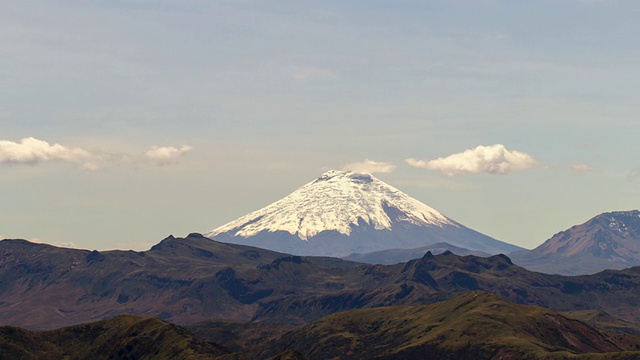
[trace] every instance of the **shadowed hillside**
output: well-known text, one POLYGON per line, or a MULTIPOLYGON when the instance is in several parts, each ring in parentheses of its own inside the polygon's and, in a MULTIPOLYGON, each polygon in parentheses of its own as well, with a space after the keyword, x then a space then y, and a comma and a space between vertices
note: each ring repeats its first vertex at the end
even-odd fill
POLYGON ((504 254, 484 258, 473 256, 458 256, 448 252, 439 255, 425 254, 422 258, 394 265, 370 265, 329 258, 291 256, 257 248, 220 243, 193 234, 184 239, 169 237, 148 251, 92 251, 60 248, 18 240, 0 240, 0 325, 13 325, 35 330, 44 330, 109 318, 122 314, 133 314, 159 318, 182 325, 214 319, 223 319, 238 322, 256 321, 286 324, 301 325, 336 312, 359 308, 401 305, 422 305, 450 299, 474 290, 484 290, 516 303, 542 306, 558 311, 599 310, 633 323, 640 323, 640 314, 637 309, 640 292, 640 268, 604 272, 587 276, 570 277, 532 272, 515 265, 504 254))
POLYGON ((62 359, 66 358, 77 359, 223 359, 241 358, 232 355, 223 347, 201 340, 183 328, 152 318, 145 318, 129 315, 122 315, 109 320, 74 326, 52 331, 32 332, 18 328, 8 327, 0 328, 0 359, 62 359))
POLYGON ((404 306, 354 310, 335 314, 309 324, 297 331, 286 334, 274 347, 264 352, 263 357, 287 349, 296 350, 311 359, 487 359, 562 358, 575 354, 585 354, 584 358, 611 358, 616 352, 615 359, 638 359, 640 352, 626 353, 620 352, 638 349, 639 338, 617 337, 601 332, 579 321, 570 319, 558 313, 540 307, 516 305, 482 291, 474 291, 452 300, 424 306, 404 306))
POLYGON ((398 306, 353 310, 328 316, 301 327, 260 323, 235 323, 220 321, 209 321, 188 326, 195 332, 154 318, 144 318, 132 315, 122 315, 109 320, 78 325, 50 331, 34 332, 12 327, 0 327, 0 359, 211 359, 226 360, 260 359, 283 360, 346 359, 561 359, 565 358, 606 359, 637 359, 640 355, 640 337, 597 330, 582 322, 541 307, 517 305, 482 291, 472 291, 454 299, 423 306, 398 306))

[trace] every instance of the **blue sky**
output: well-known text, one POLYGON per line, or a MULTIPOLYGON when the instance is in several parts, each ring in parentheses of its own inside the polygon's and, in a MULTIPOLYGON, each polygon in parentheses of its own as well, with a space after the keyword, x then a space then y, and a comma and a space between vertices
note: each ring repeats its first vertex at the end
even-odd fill
POLYGON ((394 170, 374 175, 464 224, 498 239, 531 248, 562 230, 605 211, 637 209, 640 196, 639 116, 640 90, 639 3, 631 1, 599 0, 486 1, 109 1, 25 1, 0 4, 0 37, 2 41, 0 100, 0 235, 96 249, 146 249, 166 236, 208 231, 284 196, 327 170, 368 160, 394 166, 394 170), (477 164, 478 146, 488 147, 501 143, 509 156, 515 152, 529 156, 531 161, 510 162, 503 156, 477 164), (467 151, 471 157, 448 158, 448 167, 432 161, 467 151), (451 160, 457 165, 480 165, 469 171, 451 171, 451 160), (500 161, 507 165, 505 172, 490 171, 500 161))

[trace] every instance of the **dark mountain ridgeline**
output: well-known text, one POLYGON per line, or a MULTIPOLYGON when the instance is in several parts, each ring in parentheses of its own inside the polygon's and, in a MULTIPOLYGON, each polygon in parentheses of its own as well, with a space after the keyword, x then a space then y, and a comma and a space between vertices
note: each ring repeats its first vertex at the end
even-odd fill
POLYGON ((21 326, 33 329, 48 329, 130 313, 156 317, 183 324, 215 318, 241 320, 250 320, 254 316, 258 301, 266 297, 280 297, 291 291, 305 291, 327 283, 329 289, 335 287, 330 279, 335 276, 341 277, 347 270, 361 264, 328 258, 308 258, 314 261, 261 249, 215 242, 195 233, 185 239, 169 237, 146 252, 122 251, 107 251, 101 252, 61 248, 19 240, 0 240, 0 324, 21 326), (292 266, 297 267, 296 271, 304 270, 302 282, 298 273, 286 271, 292 266))
POLYGON ((483 290, 517 303, 543 306, 558 311, 600 310, 633 323, 639 323, 640 268, 603 272, 588 276, 567 277, 532 272, 512 264, 508 257, 501 255, 484 258, 473 256, 458 256, 448 252, 438 255, 426 254, 423 258, 395 265, 370 265, 329 258, 291 256, 257 248, 215 242, 195 233, 185 238, 169 237, 146 252, 120 251, 95 252, 62 248, 16 240, 0 241, 1 266, 0 271, 0 324, 25 327, 31 329, 47 329, 108 318, 121 314, 134 314, 157 317, 180 324, 217 319, 240 321, 260 321, 301 325, 339 311, 395 305, 421 305, 449 299, 473 290, 483 290))

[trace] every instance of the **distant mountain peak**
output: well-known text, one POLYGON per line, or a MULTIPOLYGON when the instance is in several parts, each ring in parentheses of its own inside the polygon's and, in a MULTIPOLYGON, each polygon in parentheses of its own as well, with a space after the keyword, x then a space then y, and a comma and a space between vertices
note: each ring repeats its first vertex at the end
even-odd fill
POLYGON ((347 171, 335 170, 329 170, 321 175, 314 181, 311 183, 315 183, 323 181, 327 181, 337 178, 341 180, 361 182, 368 183, 373 181, 373 176, 369 173, 359 173, 347 171))
POLYGON ((604 213, 593 219, 595 220, 604 222, 610 230, 618 233, 623 236, 629 236, 640 235, 640 211, 636 210, 632 210, 630 211, 624 211, 604 213))
POLYGON ((535 271, 552 272, 568 275, 573 275, 594 273, 606 269, 619 269, 640 265, 640 211, 636 210, 620 211, 602 213, 581 224, 558 233, 533 250, 513 254, 515 262, 535 271))
POLYGON ((336 231, 341 234, 350 235, 353 227, 364 223, 378 230, 392 230, 392 222, 432 225, 430 226, 458 225, 434 209, 416 200, 397 189, 381 181, 370 174, 356 173, 347 171, 331 170, 303 186, 286 197, 262 209, 251 213, 207 233, 206 237, 213 237, 221 233, 232 232, 237 236, 246 237, 254 236, 263 231, 271 232, 285 231, 305 241, 323 231, 336 231))

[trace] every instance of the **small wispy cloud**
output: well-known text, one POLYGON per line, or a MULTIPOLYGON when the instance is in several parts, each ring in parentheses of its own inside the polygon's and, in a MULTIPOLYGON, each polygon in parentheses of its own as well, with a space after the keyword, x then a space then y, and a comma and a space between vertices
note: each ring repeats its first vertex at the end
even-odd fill
POLYGON ((100 167, 97 162, 89 161, 90 162, 85 162, 82 166, 83 169, 89 171, 95 171, 101 168, 100 167))
POLYGON ((75 243, 70 241, 54 242, 56 243, 47 242, 39 238, 32 238, 27 240, 33 243, 34 243, 50 245, 58 247, 69 248, 78 248, 78 245, 75 243))
POLYGON ((508 150, 502 143, 488 146, 480 146, 447 156, 432 160, 419 160, 411 158, 405 160, 407 164, 413 167, 423 168, 433 170, 438 170, 449 176, 466 173, 469 174, 486 173, 491 174, 506 174, 511 172, 529 169, 537 165, 537 163, 530 155, 523 152, 508 150))
POLYGON ((186 153, 192 150, 192 146, 184 145, 180 147, 164 146, 152 146, 150 150, 145 153, 145 159, 156 165, 164 166, 176 163, 180 157, 181 157, 186 153))
POLYGON ((342 170, 355 172, 360 173, 388 173, 394 171, 396 167, 395 165, 389 162, 380 162, 367 159, 361 162, 349 163, 344 166, 342 170))
POLYGON ((96 169, 98 165, 91 162, 93 155, 88 151, 78 147, 70 147, 61 145, 56 143, 52 144, 46 141, 30 137, 22 139, 18 142, 7 140, 0 140, 0 163, 9 164, 30 164, 32 165, 43 162, 64 162, 80 164, 87 169, 96 169))
POLYGON ((78 246, 76 243, 69 241, 65 242, 56 243, 55 246, 57 246, 67 248, 78 248, 78 246))
POLYGON ((105 166, 122 165, 141 163, 148 163, 161 166, 175 164, 186 153, 192 150, 192 146, 184 145, 179 147, 167 146, 153 146, 143 154, 123 153, 119 151, 104 151, 97 153, 93 153, 80 147, 74 147, 53 143, 32 137, 27 137, 18 141, 0 140, 0 164, 15 165, 23 164, 34 165, 54 162, 74 164, 87 171, 95 171, 105 166))
POLYGON ((299 68, 294 71, 292 75, 293 79, 299 81, 313 80, 320 79, 333 79, 337 77, 335 73, 328 69, 322 68, 308 67, 303 68, 299 68))
POLYGON ((627 179, 632 182, 640 182, 640 168, 637 168, 633 170, 628 174, 627 179))
POLYGON ((572 170, 577 173, 583 173, 593 171, 594 169, 593 167, 587 164, 579 163, 580 164, 575 164, 571 165, 571 170, 572 170))

